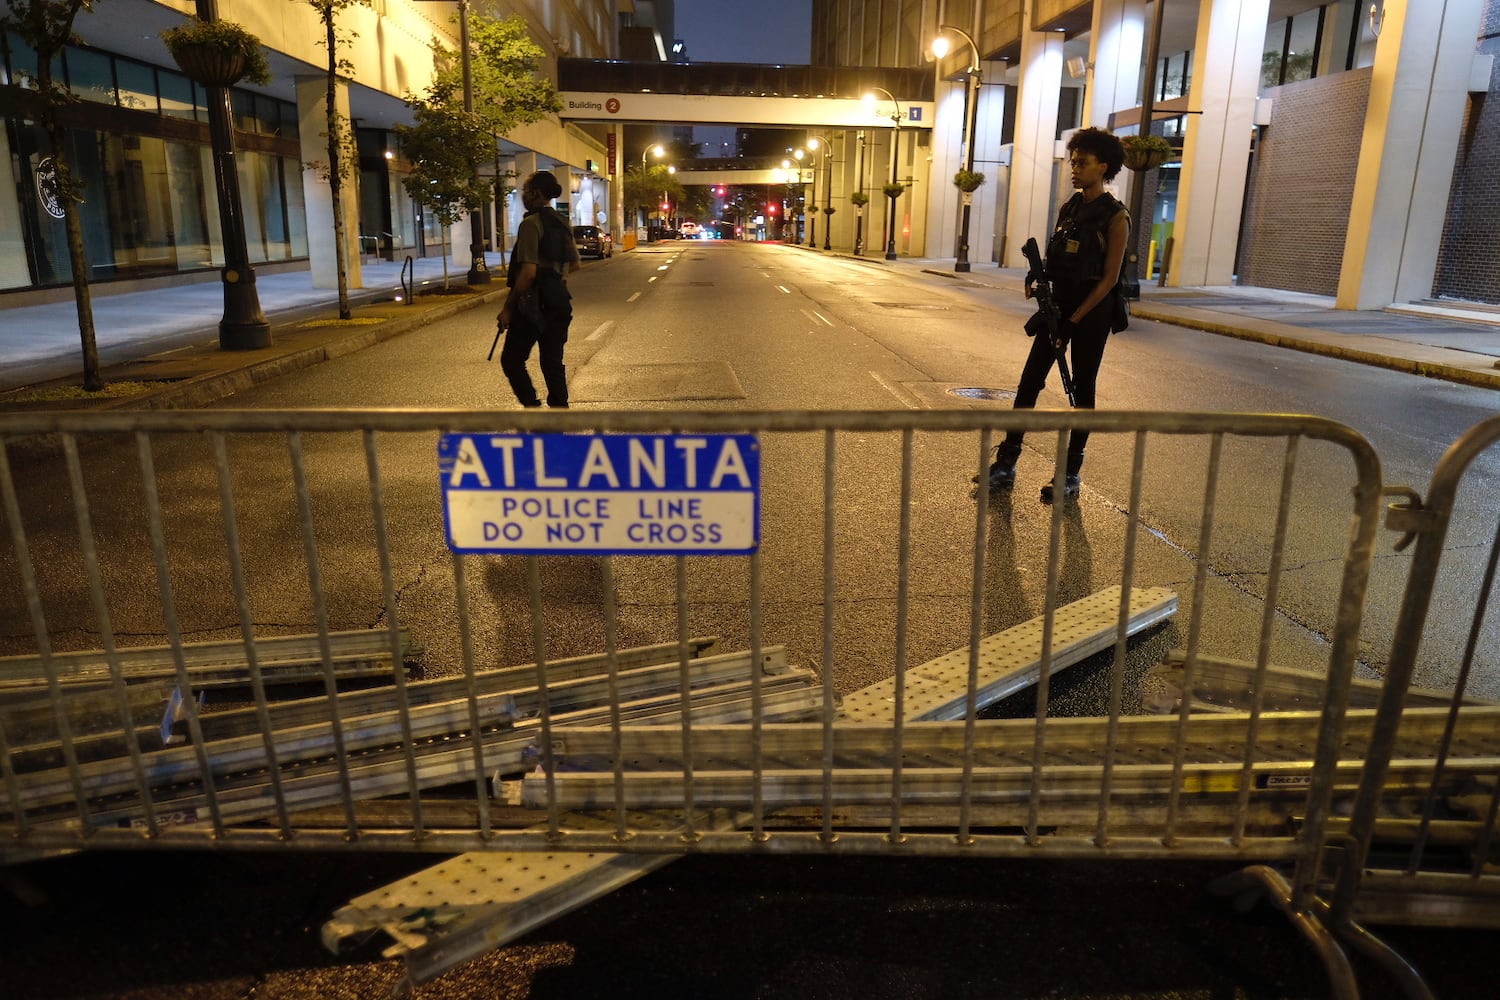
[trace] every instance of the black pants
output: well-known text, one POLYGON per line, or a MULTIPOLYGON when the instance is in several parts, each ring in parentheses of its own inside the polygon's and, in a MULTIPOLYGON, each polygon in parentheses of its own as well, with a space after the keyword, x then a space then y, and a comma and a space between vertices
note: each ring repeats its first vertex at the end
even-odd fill
MULTIPOLYGON (((1077 409, 1095 408, 1097 378, 1109 336, 1110 300, 1106 298, 1105 302, 1093 310, 1079 324, 1072 324, 1068 349, 1077 409)), ((1030 352, 1023 368, 1014 403, 1016 409, 1033 409, 1056 360, 1052 347, 1043 333, 1034 337, 1030 352)), ((1089 432, 1079 430, 1071 435, 1068 448, 1067 473, 1077 474, 1082 464, 1089 432)), ((1019 455, 1024 435, 1019 432, 1008 432, 1001 447, 1004 455, 1019 455)), ((1064 316, 1069 314, 1070 308, 1065 303, 1061 309, 1064 316)))
POLYGON ((567 407, 569 402, 564 355, 571 313, 560 317, 548 317, 542 328, 538 327, 519 315, 514 315, 506 332, 500 358, 502 368, 518 401, 526 407, 540 406, 541 402, 527 369, 527 361, 534 345, 539 347, 539 361, 547 391, 547 404, 552 407, 567 407))

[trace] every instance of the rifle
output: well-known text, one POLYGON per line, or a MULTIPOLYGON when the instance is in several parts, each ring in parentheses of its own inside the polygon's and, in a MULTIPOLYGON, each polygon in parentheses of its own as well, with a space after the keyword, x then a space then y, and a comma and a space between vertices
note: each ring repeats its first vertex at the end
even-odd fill
MULTIPOLYGON (((1061 316, 1052 294, 1052 287, 1046 276, 1038 244, 1034 238, 1028 238, 1022 250, 1030 268, 1026 277, 1027 284, 1033 286, 1040 313, 1046 323, 1048 340, 1056 361, 1063 389, 1070 406, 1077 407, 1072 377, 1066 358, 1066 343, 1060 339, 1059 332, 1061 316)), ((1028 336, 1034 332, 1028 327, 1028 336)))

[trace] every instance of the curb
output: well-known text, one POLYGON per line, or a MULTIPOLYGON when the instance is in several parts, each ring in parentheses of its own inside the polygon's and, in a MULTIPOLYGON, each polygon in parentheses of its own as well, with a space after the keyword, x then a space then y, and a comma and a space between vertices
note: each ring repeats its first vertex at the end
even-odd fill
POLYGON ((1263 327, 1275 327, 1279 329, 1254 329, 1182 314, 1177 310, 1154 307, 1138 301, 1131 306, 1131 315, 1142 319, 1303 352, 1481 388, 1500 390, 1500 373, 1476 371, 1445 363, 1398 358, 1345 345, 1322 342, 1282 331, 1298 329, 1262 320, 1256 322, 1263 327))
POLYGON ((399 318, 312 346, 303 348, 247 366, 183 380, 142 395, 100 402, 95 409, 171 409, 200 407, 289 373, 358 351, 458 314, 499 300, 508 293, 508 288, 502 285, 489 292, 432 307, 406 319, 399 318))

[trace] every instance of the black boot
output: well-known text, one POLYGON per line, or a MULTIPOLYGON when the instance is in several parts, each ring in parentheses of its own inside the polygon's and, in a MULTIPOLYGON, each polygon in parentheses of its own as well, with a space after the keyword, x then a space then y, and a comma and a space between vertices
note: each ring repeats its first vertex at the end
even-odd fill
MULTIPOLYGON (((1082 452, 1074 452, 1070 450, 1068 454, 1064 477, 1063 496, 1064 500, 1076 499, 1081 489, 1080 471, 1084 456, 1082 452)), ((1054 500, 1054 483, 1048 483, 1041 488, 1040 495, 1041 502, 1045 504, 1052 504, 1054 500)))
MULTIPOLYGON (((991 490, 1010 490, 1014 485, 1016 474, 1016 466, 1021 450, 1021 445, 1003 443, 995 448, 995 458, 988 471, 989 486, 991 490)), ((980 482, 977 474, 971 479, 975 483, 980 482)))

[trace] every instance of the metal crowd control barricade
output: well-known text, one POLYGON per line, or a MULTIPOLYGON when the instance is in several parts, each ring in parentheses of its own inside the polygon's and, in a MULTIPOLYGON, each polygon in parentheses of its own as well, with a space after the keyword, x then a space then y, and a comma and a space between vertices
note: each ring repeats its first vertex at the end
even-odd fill
POLYGON ((1500 418, 1491 418, 1468 431, 1446 451, 1435 470, 1425 499, 1409 494, 1390 506, 1388 526, 1416 540, 1366 768, 1348 828, 1331 901, 1333 926, 1340 928, 1353 922, 1500 928, 1500 871, 1495 854, 1500 797, 1500 707, 1495 700, 1493 669, 1500 647, 1491 607, 1500 557, 1500 519, 1495 514, 1492 471, 1500 435, 1500 418), (1428 626, 1438 614, 1449 622, 1469 623, 1462 649, 1439 646, 1428 626), (1414 697, 1414 683, 1450 692, 1446 705, 1432 706, 1429 698, 1414 697))
POLYGON ((78 849, 406 850, 666 859, 690 851, 1224 859, 1289 867, 1287 903, 1340 977, 1337 952, 1313 916, 1328 818, 1362 764, 1366 731, 1343 724, 1382 494, 1378 460, 1362 436, 1323 418, 1283 415, 1069 411, 775 412, 328 411, 0 414, 0 511, 5 521, 0 583, 10 653, 39 662, 45 684, 24 704, 0 705, 0 826, 7 858, 78 849), (559 435, 754 435, 760 466, 758 544, 750 555, 453 555, 445 544, 439 435, 559 435), (1253 694, 1245 711, 1197 715, 1186 696, 1169 716, 1146 713, 1135 685, 1167 648, 1179 648, 1188 682, 1200 656, 1251 662, 1253 694), (333 634, 358 627, 384 634, 392 665, 402 663, 405 629, 424 652, 426 678, 392 668, 388 686, 349 689, 334 672, 333 634), (317 637, 321 683, 297 701, 271 698, 260 649, 280 629, 317 637), (239 701, 201 703, 182 651, 189 639, 239 639, 244 682, 239 701), (1093 433, 1091 475, 1111 488, 1047 509, 1031 493, 1080 429, 1093 433), (133 692, 121 664, 123 636, 169 648, 174 685, 166 716, 133 692), (1311 711, 1265 714, 1255 693, 1273 665, 1318 675, 1326 697, 1311 711), (1002 431, 1026 430, 1028 496, 991 495, 982 475, 1002 431), (60 668, 60 647, 97 647, 110 676, 106 703, 77 707, 60 668), (1340 528, 1307 527, 1291 511, 1312 497, 1340 528), (1302 619, 1315 607, 1316 628, 1289 619, 1279 603, 1293 589, 1302 619), (1335 567, 1309 576, 1286 567, 1335 567))

